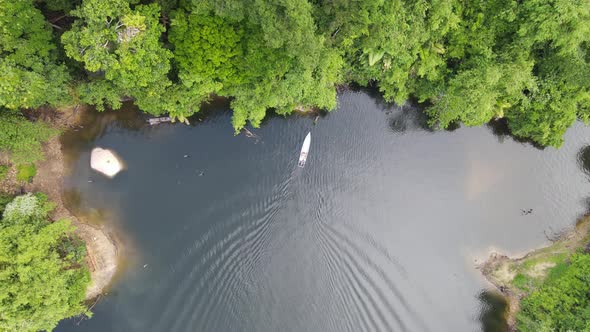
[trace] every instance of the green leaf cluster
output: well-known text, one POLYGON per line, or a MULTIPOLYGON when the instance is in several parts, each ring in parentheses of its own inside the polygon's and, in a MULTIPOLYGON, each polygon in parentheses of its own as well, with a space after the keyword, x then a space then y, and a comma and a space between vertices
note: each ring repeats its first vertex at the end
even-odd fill
POLYGON ((514 134, 542 145, 560 146, 566 130, 577 120, 590 121, 590 7, 586 0, 363 0, 185 0, 181 1, 93 0, 27 0, 14 2, 0 0, 0 76, 7 79, 0 80, 0 105, 12 109, 58 103, 67 97, 68 76, 63 65, 59 64, 56 53, 67 57, 69 69, 82 77, 73 91, 75 97, 99 108, 121 108, 122 100, 131 99, 144 111, 156 115, 167 113, 183 122, 199 108, 212 94, 231 98, 234 128, 237 132, 248 123, 258 127, 269 111, 285 115, 298 108, 320 108, 330 110, 336 107, 336 85, 347 82, 378 86, 387 100, 403 103, 411 98, 424 103, 432 126, 446 128, 456 123, 478 126, 495 119, 504 119, 514 134), (62 49, 56 49, 51 30, 34 3, 51 10, 62 10, 76 19, 61 35, 62 49))
POLYGON ((0 110, 0 150, 11 152, 11 159, 13 163, 18 164, 32 163, 43 158, 41 144, 59 132, 41 121, 33 122, 28 120, 19 113, 2 110, 0 110))
POLYGON ((4 210, 7 204, 8 204, 12 201, 14 197, 8 194, 0 192, 0 220, 1 220, 4 210))
POLYGON ((48 214, 53 206, 47 202, 44 197, 28 194, 16 198, 5 207, 0 224, 0 298, 0 331, 29 331, 52 330, 57 324, 62 319, 86 313, 87 309, 84 305, 85 292, 89 282, 89 273, 83 264, 85 246, 71 237, 73 229, 67 221, 63 220, 52 222, 48 222, 48 214))
POLYGON ((179 65, 179 77, 186 86, 194 83, 208 87, 208 93, 232 98, 233 126, 238 132, 248 121, 255 127, 259 126, 267 111, 272 108, 277 114, 290 114, 297 106, 333 109, 336 105, 335 84, 340 83, 340 72, 343 62, 337 50, 328 47, 323 36, 317 32, 313 14, 313 7, 307 0, 255 1, 228 0, 223 2, 213 1, 192 1, 174 13, 170 30, 170 41, 173 46, 175 59, 179 65))
POLYGON ((565 131, 577 119, 588 121, 588 100, 590 89, 588 48, 590 35, 590 7, 586 1, 554 0, 519 1, 515 0, 482 1, 434 0, 429 1, 391 0, 344 1, 319 2, 316 12, 320 29, 330 37, 330 44, 340 49, 346 60, 344 71, 348 81, 370 84, 376 81, 387 99, 402 103, 412 96, 426 103, 432 125, 444 128, 458 121, 470 126, 482 125, 493 119, 506 118, 510 127, 515 135, 530 139, 542 145, 560 146, 565 131))
POLYGON ((67 85, 70 78, 64 65, 58 63, 52 33, 48 24, 40 11, 34 5, 32 0, 22 0, 16 1, 0 0, 0 107, 15 110, 22 108, 32 108, 47 104, 56 106, 68 102, 70 98, 67 85))
POLYGON ((37 172, 36 166, 33 164, 22 164, 17 166, 17 170, 16 179, 23 182, 31 182, 37 172))
POLYGON ((544 284, 521 301, 521 310, 517 316, 517 329, 522 332, 565 331, 590 331, 590 254, 579 254, 573 255, 569 265, 560 265, 552 270, 544 284))
POLYGON ((83 63, 86 70, 92 73, 89 77, 89 81, 79 86, 78 91, 82 101, 96 105, 101 111, 105 106, 115 109, 121 108, 121 100, 125 97, 132 97, 141 109, 152 114, 159 114, 176 111, 166 106, 168 97, 165 92, 173 83, 167 77, 170 67, 170 60, 172 53, 161 45, 160 36, 165 29, 159 22, 160 7, 154 4, 136 6, 132 9, 128 1, 122 0, 103 1, 99 0, 85 0, 81 6, 71 12, 77 19, 71 28, 61 36, 67 56, 83 63))

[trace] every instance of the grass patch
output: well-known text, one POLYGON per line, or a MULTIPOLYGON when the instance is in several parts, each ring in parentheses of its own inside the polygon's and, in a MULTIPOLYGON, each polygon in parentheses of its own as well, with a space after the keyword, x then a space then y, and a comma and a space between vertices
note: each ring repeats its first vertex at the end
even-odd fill
POLYGON ((16 176, 17 180, 24 182, 32 182, 32 180, 36 174, 36 168, 34 164, 25 164, 21 165, 17 165, 17 174, 16 176))
POLYGON ((18 112, 9 111, 0 109, 0 150, 2 150, 10 152, 12 162, 16 164, 25 164, 32 163, 43 158, 42 147, 42 143, 47 141, 53 136, 59 134, 58 130, 51 128, 48 124, 41 121, 33 122, 26 119, 23 115, 18 112))
POLYGON ((551 252, 544 255, 540 255, 537 257, 529 259, 525 261, 520 265, 520 269, 525 270, 531 270, 540 264, 546 263, 550 263, 559 264, 565 261, 569 256, 567 252, 551 252))
POLYGON ((5 165, 0 165, 0 182, 4 180, 8 174, 9 166, 5 165))
POLYGON ((565 261, 562 261, 548 271, 547 277, 544 282, 549 283, 553 282, 561 277, 568 269, 569 264, 565 261))
POLYGON ((531 285, 532 287, 532 280, 528 277, 522 273, 518 273, 514 278, 512 281, 512 285, 517 288, 525 292, 529 292, 531 285))

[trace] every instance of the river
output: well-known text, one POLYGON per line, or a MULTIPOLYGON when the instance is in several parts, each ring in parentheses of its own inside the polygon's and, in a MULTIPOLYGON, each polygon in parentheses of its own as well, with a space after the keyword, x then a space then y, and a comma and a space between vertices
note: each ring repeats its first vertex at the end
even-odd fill
POLYGON ((217 101, 190 126, 167 124, 149 127, 135 111, 100 114, 91 127, 64 134, 65 151, 71 159, 72 173, 66 180, 67 195, 77 211, 101 216, 124 236, 128 260, 109 293, 94 308, 94 318, 87 320, 74 319, 61 322, 57 331, 501 331, 503 324, 497 317, 503 303, 487 291, 491 288, 476 268, 493 248, 515 255, 546 244, 547 237, 572 228, 576 220, 588 210, 590 129, 576 123, 568 132, 562 149, 539 149, 509 137, 500 125, 442 131, 427 130, 424 115, 412 108, 389 105, 367 91, 345 91, 339 94, 339 107, 313 125, 313 117, 269 117, 255 133, 259 137, 233 136, 228 105, 217 101), (89 151, 96 146, 114 149, 125 161, 128 169, 110 181, 89 169, 89 151), (310 155, 304 169, 296 167, 301 142, 310 130, 312 137, 310 155), (524 209, 533 209, 532 214, 522 215, 524 209))

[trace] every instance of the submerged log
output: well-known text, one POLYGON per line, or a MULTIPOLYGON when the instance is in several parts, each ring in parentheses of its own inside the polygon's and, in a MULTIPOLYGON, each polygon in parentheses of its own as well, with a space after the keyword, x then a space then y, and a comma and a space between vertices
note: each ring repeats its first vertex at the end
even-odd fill
POLYGON ((147 120, 150 125, 155 125, 166 122, 170 122, 172 121, 170 117, 160 117, 158 118, 151 118, 147 120))

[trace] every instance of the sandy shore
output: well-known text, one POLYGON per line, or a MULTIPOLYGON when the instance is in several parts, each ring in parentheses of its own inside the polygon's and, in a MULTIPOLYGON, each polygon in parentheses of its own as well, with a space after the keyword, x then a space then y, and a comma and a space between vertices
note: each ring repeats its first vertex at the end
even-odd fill
MULTIPOLYGON (((15 167, 11 167, 7 177, 0 185, 0 190, 8 193, 17 194, 25 192, 43 192, 56 206, 51 216, 54 220, 61 219, 68 219, 76 228, 75 232, 86 244, 88 254, 86 259, 91 275, 91 283, 87 291, 86 297, 88 301, 103 293, 112 280, 117 269, 119 258, 119 250, 115 236, 103 228, 85 223, 70 212, 66 207, 62 198, 63 190, 63 179, 66 174, 65 162, 61 144, 58 136, 52 138, 43 145, 44 159, 36 163, 37 173, 31 183, 24 184, 17 182, 15 167)), ((82 113, 86 110, 79 108, 74 111, 73 108, 59 111, 51 110, 52 111, 40 110, 39 116, 58 129, 63 130, 77 125, 80 120, 82 113)), ((8 159, 6 155, 0 155, 0 162, 6 163, 8 159)))

